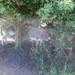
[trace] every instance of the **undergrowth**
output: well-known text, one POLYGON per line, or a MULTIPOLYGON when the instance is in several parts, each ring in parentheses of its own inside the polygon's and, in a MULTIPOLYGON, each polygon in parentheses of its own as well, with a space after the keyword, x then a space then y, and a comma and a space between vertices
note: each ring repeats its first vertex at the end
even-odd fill
POLYGON ((54 30, 52 34, 56 35, 55 36, 55 42, 54 40, 52 45, 52 43, 49 45, 44 44, 46 43, 42 43, 40 46, 39 44, 36 50, 36 48, 32 48, 31 56, 34 61, 35 61, 35 65, 36 65, 38 69, 37 73, 39 73, 39 75, 75 75, 75 71, 74 73, 75 69, 75 63, 74 65, 75 61, 75 56, 73 52, 72 51, 72 50, 67 49, 72 46, 71 45, 71 43, 67 40, 71 40, 72 38, 71 34, 67 32, 57 32, 54 30), (53 46, 56 48, 52 49, 52 47, 53 46))

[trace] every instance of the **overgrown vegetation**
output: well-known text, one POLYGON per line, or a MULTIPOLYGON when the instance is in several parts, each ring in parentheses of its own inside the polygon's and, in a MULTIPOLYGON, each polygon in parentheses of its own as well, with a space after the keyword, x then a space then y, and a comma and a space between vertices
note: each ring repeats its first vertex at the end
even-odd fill
MULTIPOLYGON (((10 14, 15 17, 13 18, 18 18, 15 20, 19 19, 18 20, 17 26, 18 24, 20 25, 19 21, 22 21, 23 17, 26 16, 30 17, 34 16, 38 16, 43 20, 44 20, 49 23, 51 23, 50 27, 50 31, 52 39, 51 40, 51 44, 48 46, 47 46, 44 44, 43 44, 36 49, 33 48, 31 53, 32 57, 35 61, 36 66, 38 67, 39 73, 39 74, 56 75, 74 75, 75 66, 74 62, 75 64, 75 56, 73 51, 75 51, 74 48, 75 48, 75 44, 74 39, 71 39, 75 37, 75 1, 73 0, 6 0, 8 1, 4 0, 0 0, 0 17, 6 14, 6 15, 10 13, 10 14), (56 48, 52 49, 53 45, 56 48)), ((20 27, 17 29, 20 30, 20 27)), ((18 33, 20 32, 18 31, 17 31, 18 33)), ((18 39, 18 36, 17 37, 18 39)))
POLYGON ((42 43, 40 47, 39 45, 37 49, 33 48, 32 49, 31 55, 33 60, 35 61, 35 65, 37 66, 38 70, 37 74, 38 73, 41 75, 45 75, 43 74, 48 75, 73 75, 75 74, 74 69, 75 71, 75 63, 74 65, 75 61, 75 54, 74 54, 72 49, 69 49, 72 47, 72 43, 70 43, 74 40, 72 40, 73 36, 71 32, 73 31, 68 31, 68 29, 65 31, 63 31, 64 27, 63 30, 61 26, 61 28, 55 27, 55 29, 51 28, 50 27, 50 31, 52 36, 52 41, 50 42, 53 42, 49 45, 48 45, 44 43, 42 43))
MULTIPOLYGON (((20 38, 18 35, 18 31, 20 34, 20 28, 19 26, 23 23, 22 21, 21 23, 19 22, 24 20, 24 17, 28 16, 32 17, 33 16, 38 16, 43 20, 45 20, 49 22, 50 23, 51 23, 56 26, 59 27, 59 25, 61 25, 65 27, 65 26, 70 27, 75 27, 75 1, 73 0, 6 0, 8 1, 4 0, 0 0, 0 16, 6 15, 7 17, 10 13, 14 18, 13 23, 15 23, 16 26, 17 24, 17 36, 18 38, 16 39, 20 38)), ((16 45, 18 45, 17 43, 16 45)))

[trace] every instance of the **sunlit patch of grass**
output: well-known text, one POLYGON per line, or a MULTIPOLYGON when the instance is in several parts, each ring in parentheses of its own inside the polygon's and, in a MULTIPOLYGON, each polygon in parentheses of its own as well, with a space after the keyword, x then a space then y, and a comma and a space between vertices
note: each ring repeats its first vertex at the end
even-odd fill
POLYGON ((6 73, 1 70, 0 71, 0 75, 7 75, 7 73, 6 73))
POLYGON ((5 73, 3 73, 3 75, 8 75, 5 73))

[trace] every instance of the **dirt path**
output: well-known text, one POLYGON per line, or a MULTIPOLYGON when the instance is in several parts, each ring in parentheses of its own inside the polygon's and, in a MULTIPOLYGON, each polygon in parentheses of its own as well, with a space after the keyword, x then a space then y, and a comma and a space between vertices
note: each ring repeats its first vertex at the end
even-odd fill
POLYGON ((9 47, 9 45, 5 46, 2 46, 0 43, 0 75, 34 75, 36 68, 33 61, 32 60, 30 54, 30 50, 28 46, 30 45, 25 45, 27 46, 23 49, 17 49, 15 50, 14 48, 10 48, 11 44, 9 47))

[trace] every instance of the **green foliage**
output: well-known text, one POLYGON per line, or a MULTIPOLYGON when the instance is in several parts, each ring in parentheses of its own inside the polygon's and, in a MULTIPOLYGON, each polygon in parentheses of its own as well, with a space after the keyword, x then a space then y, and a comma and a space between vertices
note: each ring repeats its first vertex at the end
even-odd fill
POLYGON ((75 14, 74 10, 75 10, 75 4, 73 0, 50 0, 49 2, 44 4, 44 6, 40 8, 38 11, 35 13, 38 14, 43 19, 45 20, 51 21, 51 23, 55 24, 56 25, 56 23, 55 22, 57 22, 58 24, 63 25, 63 23, 65 23, 65 25, 67 25, 67 26, 73 26, 75 21, 75 15, 74 14, 75 14), (70 23, 69 25, 67 24, 70 23), (70 22, 71 22, 71 23, 70 22))
POLYGON ((66 21, 66 26, 68 26, 70 28, 74 27, 75 29, 75 21, 66 21))
POLYGON ((51 75, 57 75, 57 71, 55 67, 51 67, 50 72, 51 75))
MULTIPOLYGON (((47 0, 36 0, 30 1, 32 0, 25 0, 27 1, 23 0, 6 0, 8 1, 4 0, 1 0, 0 2, 0 6, 1 4, 6 10, 7 11, 12 13, 17 12, 22 14, 23 15, 29 15, 27 14, 31 15, 35 15, 35 12, 42 6, 47 2, 49 1, 47 0)), ((2 7, 1 6, 1 8, 2 8, 2 7)))
POLYGON ((38 14, 40 16, 41 16, 42 19, 48 19, 48 18, 50 15, 50 13, 53 13, 53 7, 52 3, 48 3, 44 5, 45 6, 41 8, 35 13, 38 14))
POLYGON ((64 0, 56 2, 58 3, 58 7, 59 11, 61 11, 65 13, 72 12, 74 7, 74 2, 71 0, 64 0))
POLYGON ((32 47, 32 52, 31 53, 32 57, 34 60, 37 67, 39 71, 38 73, 41 75, 43 74, 50 75, 74 75, 75 74, 74 71, 75 64, 74 66, 75 61, 75 57, 73 53, 71 52, 73 51, 65 50, 71 47, 72 46, 70 42, 67 40, 71 40, 72 38, 73 37, 71 31, 72 33, 71 29, 70 31, 68 26, 66 30, 65 31, 65 26, 63 29, 61 24, 60 26, 52 29, 51 27, 50 30, 50 31, 52 38, 53 42, 52 40, 53 44, 52 45, 50 44, 49 46, 43 43, 40 47, 39 45, 37 49, 33 48, 32 47), (55 46, 55 49, 52 49, 52 46, 55 46), (54 36, 55 38, 54 40, 53 38, 54 36))
POLYGON ((0 75, 6 75, 8 74, 0 70, 0 75))
POLYGON ((74 13, 75 8, 75 4, 73 0, 31 0, 33 1, 29 0, 24 1, 26 0, 6 0, 8 1, 4 0, 1 0, 0 3, 0 14, 9 13, 10 13, 20 20, 21 16, 33 16, 37 15, 41 17, 41 18, 45 20, 50 20, 54 25, 57 20, 58 24, 62 23, 60 24, 64 25, 62 24, 63 22, 69 24, 67 23, 71 21, 71 23, 72 25, 68 25, 70 26, 74 25, 73 24, 75 20, 75 14, 74 16, 75 11, 74 13))
POLYGON ((66 72, 62 72, 58 75, 75 75, 74 71, 73 73, 66 72))
POLYGON ((0 7, 1 7, 0 10, 0 14, 2 14, 6 11, 5 6, 4 8, 1 4, 0 7))

